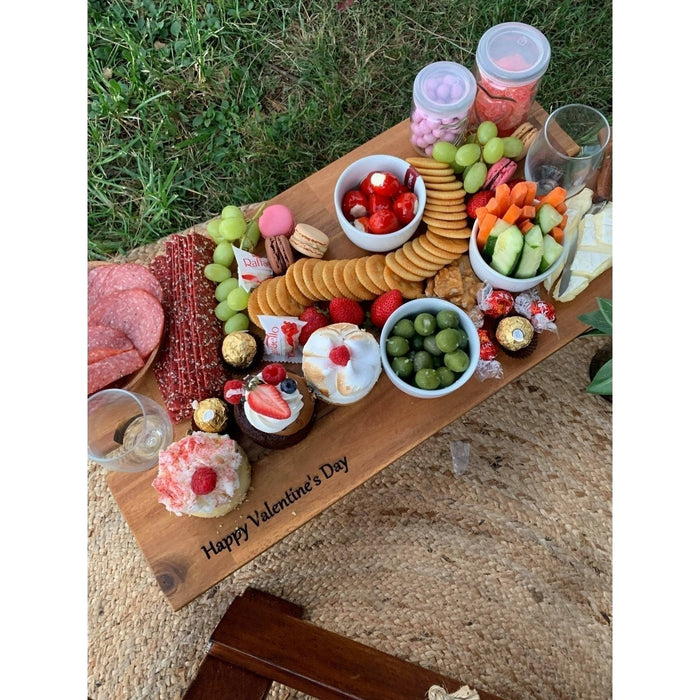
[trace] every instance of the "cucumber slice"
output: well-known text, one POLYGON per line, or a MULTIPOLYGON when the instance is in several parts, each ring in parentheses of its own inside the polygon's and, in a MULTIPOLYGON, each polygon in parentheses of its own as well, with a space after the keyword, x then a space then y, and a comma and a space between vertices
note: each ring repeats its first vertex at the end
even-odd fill
POLYGON ((524 238, 524 244, 519 263, 513 275, 515 278, 524 279, 534 277, 538 272, 543 255, 544 246, 543 241, 543 235, 541 229, 538 225, 534 225, 529 229, 524 238))
POLYGON ((538 208, 535 218, 535 223, 540 226, 543 234, 549 234, 554 227, 559 225, 563 219, 563 217, 552 205, 545 203, 538 208))
POLYGON ((502 219, 498 219, 485 243, 482 255, 487 263, 491 260, 495 246, 496 240, 501 233, 512 225, 502 219))
POLYGON ((501 274, 508 276, 512 274, 518 263, 524 244, 524 236, 517 226, 511 225, 507 229, 500 233, 496 241, 490 266, 501 274))
POLYGON ((549 233, 543 236, 543 253, 538 272, 540 274, 548 270, 560 256, 563 250, 563 246, 556 241, 549 233))

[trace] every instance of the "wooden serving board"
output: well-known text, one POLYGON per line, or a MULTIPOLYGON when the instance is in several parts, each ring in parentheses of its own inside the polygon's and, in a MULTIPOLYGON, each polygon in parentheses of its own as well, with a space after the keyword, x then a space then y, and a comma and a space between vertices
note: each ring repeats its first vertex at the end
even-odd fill
MULTIPOLYGON (((596 297, 612 297, 612 270, 608 270, 570 303, 556 303, 558 333, 540 333, 535 351, 525 359, 513 359, 500 354, 504 378, 481 381, 474 377, 461 389, 442 399, 420 400, 398 391, 383 373, 368 397, 353 405, 335 408, 323 406, 308 437, 297 445, 280 451, 250 455, 253 463, 252 484, 242 506, 223 518, 205 519, 170 514, 159 502, 151 483, 156 475, 156 468, 139 474, 108 473, 108 485, 171 606, 177 610, 301 526, 427 438, 493 394, 586 330, 577 317, 596 308, 596 297)), ((353 245, 342 233, 334 213, 333 192, 336 179, 347 165, 362 156, 381 153, 407 157, 415 154, 409 142, 409 123, 407 119, 277 196, 271 202, 286 204, 300 221, 314 225, 330 235, 328 258, 356 257, 367 253, 353 245)), ((163 403, 153 372, 148 372, 136 390, 163 403)), ((530 121, 539 127, 547 117, 546 112, 536 105, 531 112, 530 121)), ((190 426, 189 422, 174 426, 174 440, 185 435, 190 426)))

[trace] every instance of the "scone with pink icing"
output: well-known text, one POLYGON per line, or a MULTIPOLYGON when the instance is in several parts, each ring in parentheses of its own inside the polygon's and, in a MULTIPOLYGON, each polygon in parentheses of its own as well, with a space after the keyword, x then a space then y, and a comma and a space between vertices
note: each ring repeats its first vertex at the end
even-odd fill
POLYGON ((303 348, 302 369, 304 376, 320 397, 329 403, 339 405, 351 404, 367 396, 379 378, 381 371, 381 361, 379 344, 372 334, 351 323, 335 323, 320 328, 312 333, 303 348))
POLYGON ((169 511, 179 516, 184 515, 209 518, 223 516, 241 504, 249 488, 251 477, 250 462, 238 443, 226 435, 202 432, 193 432, 160 452, 157 478, 151 483, 158 493, 158 500, 169 511))

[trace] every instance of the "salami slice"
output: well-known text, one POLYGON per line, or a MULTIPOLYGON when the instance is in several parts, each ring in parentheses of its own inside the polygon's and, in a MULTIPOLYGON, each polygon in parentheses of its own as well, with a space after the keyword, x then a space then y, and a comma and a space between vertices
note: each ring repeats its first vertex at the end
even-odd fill
POLYGON ((144 365, 144 361, 136 350, 132 349, 120 352, 92 363, 88 365, 88 395, 106 387, 123 377, 127 376, 140 369, 144 365))
POLYGON ((134 349, 134 346, 130 339, 121 331, 111 327, 102 325, 88 325, 88 364, 92 363, 127 350, 134 349))
POLYGON ((162 335, 164 323, 164 314, 161 304, 155 296, 141 289, 127 289, 104 296, 88 313, 88 324, 105 325, 123 332, 131 341, 141 357, 146 359, 158 345, 162 335))
POLYGON ((163 298, 163 292, 159 281, 148 268, 137 263, 114 264, 100 265, 88 271, 88 308, 90 309, 104 297, 116 292, 131 289, 141 289, 151 294, 161 303, 163 298))

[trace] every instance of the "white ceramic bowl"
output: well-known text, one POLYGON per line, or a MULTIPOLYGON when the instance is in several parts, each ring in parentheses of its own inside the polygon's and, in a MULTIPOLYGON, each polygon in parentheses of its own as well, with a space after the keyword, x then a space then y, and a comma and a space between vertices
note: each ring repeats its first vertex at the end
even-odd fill
POLYGON ((351 189, 358 188, 360 183, 371 171, 386 171, 395 174, 402 183, 408 170, 412 166, 401 158, 389 155, 371 155, 359 159, 346 168, 337 181, 334 192, 334 204, 337 217, 343 231, 354 244, 369 252, 387 252, 398 248, 410 239, 416 231, 421 221, 426 203, 426 188, 422 177, 418 176, 415 182, 413 190, 418 197, 418 212, 409 224, 395 232, 387 234, 374 234, 362 232, 346 219, 341 208, 343 196, 351 189))
POLYGON ((440 398, 462 388, 475 372, 479 358, 480 346, 477 329, 465 311, 450 302, 437 298, 425 297, 404 302, 389 318, 382 329, 380 337, 380 350, 382 366, 389 379, 398 389, 411 396, 419 398, 440 398), (406 382, 395 374, 391 366, 391 360, 386 351, 386 341, 391 335, 394 327, 398 321, 404 318, 415 318, 419 313, 426 312, 436 315, 442 309, 448 309, 456 312, 460 320, 460 326, 466 333, 468 337, 468 347, 466 351, 470 359, 467 369, 450 386, 434 390, 421 389, 406 382))
POLYGON ((469 257, 472 268, 475 274, 481 281, 489 284, 494 288, 516 293, 525 291, 535 287, 546 279, 558 266, 563 258, 566 247, 550 268, 545 272, 533 277, 520 279, 506 276, 501 274, 491 267, 482 256, 477 246, 478 221, 475 221, 470 238, 469 249, 469 257))

